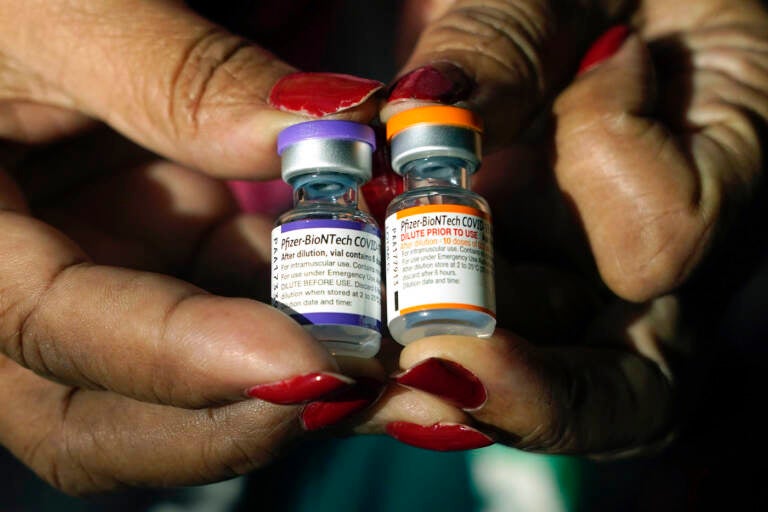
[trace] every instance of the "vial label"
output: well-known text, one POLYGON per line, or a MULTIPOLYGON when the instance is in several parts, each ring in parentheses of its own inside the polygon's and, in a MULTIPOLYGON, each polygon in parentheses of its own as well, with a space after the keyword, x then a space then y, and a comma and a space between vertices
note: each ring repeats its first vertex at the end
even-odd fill
POLYGON ((381 330, 381 280, 380 231, 375 227, 361 222, 341 220, 314 220, 310 219, 286 223, 272 230, 272 279, 271 284, 273 305, 287 313, 301 324, 334 324, 358 326, 381 330))
POLYGON ((401 210, 389 216, 385 222, 387 305, 388 322, 401 315, 430 309, 466 309, 485 312, 495 317, 495 297, 493 279, 493 249, 490 216, 474 207, 439 204, 413 207, 401 210))

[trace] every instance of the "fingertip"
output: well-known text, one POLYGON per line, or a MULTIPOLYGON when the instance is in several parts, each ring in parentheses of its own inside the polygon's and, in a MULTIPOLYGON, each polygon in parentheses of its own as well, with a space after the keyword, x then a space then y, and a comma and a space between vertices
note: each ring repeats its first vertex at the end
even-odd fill
POLYGON ((295 72, 285 75, 274 84, 269 94, 268 101, 269 105, 279 110, 311 117, 322 117, 337 114, 360 106, 366 103, 372 96, 383 88, 384 84, 378 81, 344 74, 328 73, 295 72))
POLYGON ((366 415, 364 421, 354 427, 355 432, 365 434, 380 434, 385 433, 386 425, 392 422, 404 421, 422 425, 429 425, 444 422, 460 424, 470 424, 472 420, 468 414, 458 407, 437 396, 419 390, 406 388, 401 386, 389 386, 366 415))
MULTIPOLYGON (((550 388, 547 359, 531 345, 514 334, 498 330, 492 337, 480 338, 461 336, 436 336, 422 339, 408 345, 402 352, 400 363, 403 369, 418 368, 431 358, 450 362, 453 368, 441 367, 441 382, 417 381, 417 386, 471 412, 473 417, 481 421, 504 426, 513 433, 527 432, 536 422, 547 422, 551 416, 547 405, 540 402, 539 398, 550 388)), ((432 377, 437 375, 433 370, 432 377)))
POLYGON ((395 376, 395 380, 400 385, 417 389, 442 397, 464 409, 473 411, 482 407, 487 399, 487 390, 478 377, 458 363, 449 360, 433 357, 420 362, 395 376))
POLYGON ((386 101, 379 113, 380 120, 385 123, 393 116, 404 111, 424 106, 447 105, 466 105, 475 89, 476 85, 474 81, 462 67, 452 62, 446 61, 436 61, 416 68, 398 78, 388 89, 386 101))
POLYGON ((449 61, 437 61, 420 66, 401 76, 389 88, 387 92, 387 98, 389 102, 409 99, 431 101, 443 104, 450 104, 467 100, 473 91, 475 84, 462 67, 449 61))
POLYGON ((571 85, 558 96, 553 106, 559 120, 564 114, 571 112, 582 114, 591 114, 596 117, 612 113, 630 111, 640 113, 649 110, 655 97, 653 65, 646 45, 636 33, 628 32, 619 47, 615 48, 614 52, 598 61, 593 61, 581 69, 571 85))
POLYGON ((400 355, 400 364, 402 368, 406 369, 431 357, 436 357, 461 361, 465 360, 471 367, 476 365, 474 354, 486 354, 493 353, 498 354, 519 343, 524 343, 523 339, 511 333, 497 328, 492 336, 480 338, 471 336, 455 335, 442 335, 426 337, 411 343, 404 347, 400 355))
MULTIPOLYGON (((183 377, 189 386, 207 390, 209 396, 242 397, 243 391, 262 384, 284 381, 300 376, 319 374, 335 376, 339 373, 339 367, 329 352, 303 328, 287 315, 267 305, 252 300, 204 296, 178 310, 172 323, 168 327, 166 336, 177 349, 175 360, 186 368, 183 377)), ((323 383, 332 382, 337 384, 345 378, 322 378, 323 383)))
POLYGON ((602 62, 608 59, 617 52, 630 34, 630 28, 626 25, 617 25, 608 30, 599 37, 586 52, 580 63, 578 73, 580 75, 588 71, 602 62))

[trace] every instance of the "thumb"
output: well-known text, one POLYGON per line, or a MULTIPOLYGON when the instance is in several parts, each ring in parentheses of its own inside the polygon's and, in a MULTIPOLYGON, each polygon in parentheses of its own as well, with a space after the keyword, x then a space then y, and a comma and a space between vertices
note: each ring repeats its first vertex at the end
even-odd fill
POLYGON ((3 10, 0 27, 0 54, 7 54, 12 61, 23 63, 29 74, 47 86, 38 88, 35 100, 73 108, 104 121, 138 143, 176 161, 226 177, 267 177, 277 173, 278 162, 274 149, 277 132, 307 116, 334 115, 364 122, 375 116, 376 106, 369 97, 382 86, 379 82, 335 74, 292 74, 295 70, 265 50, 196 14, 181 1, 114 0, 95 2, 84 0, 31 0, 3 10))
POLYGON ((696 169, 667 128, 651 116, 655 109, 654 71, 647 49, 638 36, 630 35, 613 56, 587 69, 558 98, 554 107, 556 119, 556 158, 554 166, 559 187, 572 204, 585 231, 602 277, 613 290, 625 299, 640 301, 659 295, 682 281, 699 260, 711 233, 716 202, 709 201, 706 184, 700 184, 696 169))
MULTIPOLYGON (((424 103, 458 104, 476 111, 484 119, 487 149, 491 150, 510 143, 558 87, 562 86, 574 70, 582 50, 609 18, 616 18, 620 13, 607 13, 596 3, 589 7, 551 0, 529 0, 486 2, 458 0, 446 7, 445 2, 436 2, 431 11, 420 16, 426 21, 419 38, 397 81, 390 89, 387 105, 382 109, 381 116, 384 121, 399 111, 424 103)), ((406 37, 414 30, 405 27, 406 37)))

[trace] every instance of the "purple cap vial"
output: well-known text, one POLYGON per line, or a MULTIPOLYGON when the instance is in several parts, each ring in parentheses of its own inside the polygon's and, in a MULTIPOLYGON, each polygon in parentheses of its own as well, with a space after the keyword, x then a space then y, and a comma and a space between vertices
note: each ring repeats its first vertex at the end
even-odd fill
POLYGON ((354 122, 337 120, 317 120, 291 126, 283 130, 278 137, 278 152, 281 156, 283 179, 289 183, 299 176, 321 172, 333 172, 345 174, 355 178, 361 184, 371 179, 372 153, 375 147, 375 134, 370 126, 354 122))
POLYGON ((297 143, 309 140, 335 140, 358 141, 370 145, 373 152, 376 148, 374 131, 370 126, 355 122, 339 120, 315 120, 290 126, 279 133, 277 147, 278 154, 282 155, 285 149, 297 143))

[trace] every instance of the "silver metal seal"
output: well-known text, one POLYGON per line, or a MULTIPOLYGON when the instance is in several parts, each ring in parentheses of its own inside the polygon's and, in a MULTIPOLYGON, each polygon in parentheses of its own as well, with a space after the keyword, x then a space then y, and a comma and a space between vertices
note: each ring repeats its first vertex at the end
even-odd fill
POLYGON ((458 158, 466 161, 467 172, 471 174, 475 172, 481 163, 481 136, 477 131, 462 127, 424 124, 410 127, 400 132, 391 139, 391 159, 393 170, 402 175, 401 169, 409 162, 418 159, 437 156, 452 157, 458 158))
POLYGON ((286 183, 299 176, 320 171, 343 173, 356 178, 362 183, 366 182, 371 179, 372 153, 371 146, 364 142, 352 140, 316 139, 308 139, 296 143, 286 148, 281 155, 282 167, 282 176, 286 183))

